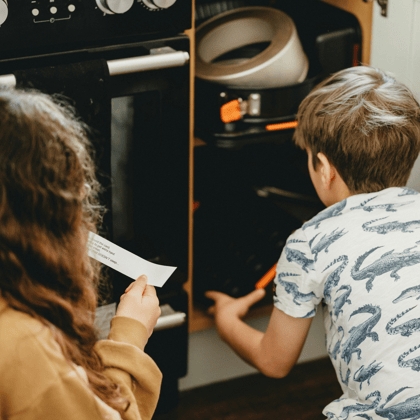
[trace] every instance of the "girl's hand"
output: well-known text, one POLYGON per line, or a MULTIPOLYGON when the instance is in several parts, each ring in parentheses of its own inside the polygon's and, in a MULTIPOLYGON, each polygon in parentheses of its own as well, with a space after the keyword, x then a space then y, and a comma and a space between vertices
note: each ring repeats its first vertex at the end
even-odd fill
POLYGON ((142 323, 146 328, 148 332, 148 337, 150 337, 161 313, 158 297, 157 297, 155 288, 153 286, 147 285, 147 277, 143 275, 130 284, 127 288, 124 295, 122 295, 115 316, 122 316, 135 319, 142 323))

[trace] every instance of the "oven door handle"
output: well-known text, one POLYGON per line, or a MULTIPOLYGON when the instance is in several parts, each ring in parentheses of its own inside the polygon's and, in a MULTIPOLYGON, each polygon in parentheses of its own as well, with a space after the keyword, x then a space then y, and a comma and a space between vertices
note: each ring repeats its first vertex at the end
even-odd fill
POLYGON ((164 47, 161 49, 151 50, 151 54, 146 56, 134 57, 107 61, 109 72, 111 76, 133 73, 144 71, 163 69, 184 66, 189 62, 189 53, 184 51, 175 51, 170 48, 171 52, 166 52, 164 47))
POLYGON ((161 315, 158 319, 153 331, 158 331, 171 328, 179 327, 183 325, 187 322, 187 317, 186 313, 182 312, 176 311, 168 304, 160 305, 161 311, 161 315))
MULTIPOLYGON (((110 75, 113 76, 153 70, 184 66, 189 62, 189 53, 184 51, 175 51, 169 48, 169 52, 164 48, 155 50, 151 50, 151 54, 146 56, 133 57, 121 59, 111 60, 107 61, 110 75)), ((14 74, 0 75, 0 86, 15 87, 17 82, 14 74)))

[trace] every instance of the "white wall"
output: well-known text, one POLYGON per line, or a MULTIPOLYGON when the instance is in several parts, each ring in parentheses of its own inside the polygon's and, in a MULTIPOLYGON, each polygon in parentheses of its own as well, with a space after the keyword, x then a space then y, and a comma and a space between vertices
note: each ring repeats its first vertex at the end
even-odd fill
MULTIPOLYGON (((214 328, 190 334, 189 345, 188 374, 185 378, 181 378, 179 382, 179 390, 185 390, 243 376, 258 372, 256 370, 241 360, 219 337, 216 330, 214 328)), ((327 356, 325 345, 325 336, 322 315, 322 311, 319 310, 312 323, 308 337, 299 359, 297 363, 316 359, 327 356)), ((261 331, 265 331, 268 325, 269 317, 267 316, 246 321, 252 326, 261 331)))
MULTIPOLYGON (((371 59, 370 64, 383 70, 392 73, 396 79, 406 84, 414 93, 418 101, 420 101, 420 0, 390 0, 388 3, 388 17, 383 17, 380 13, 380 8, 375 1, 374 8, 371 53, 371 59)), ((407 186, 420 192, 420 157, 414 167, 407 186)))

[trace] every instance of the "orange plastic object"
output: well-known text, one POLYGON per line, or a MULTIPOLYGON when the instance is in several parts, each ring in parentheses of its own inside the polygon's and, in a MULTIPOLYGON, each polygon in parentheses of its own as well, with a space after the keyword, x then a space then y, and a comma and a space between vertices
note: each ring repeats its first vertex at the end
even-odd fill
POLYGON ((354 67, 359 66, 359 55, 360 45, 358 44, 354 44, 353 49, 353 65, 354 67))
POLYGON ((195 212, 200 206, 200 202, 196 201, 193 201, 193 212, 195 212))
POLYGON ((228 123, 230 122, 239 120, 241 117, 241 113, 239 100, 233 100, 229 102, 228 102, 221 107, 220 112, 221 119, 224 123, 228 123))
POLYGON ((287 122, 275 124, 271 124, 266 126, 266 130, 271 131, 287 129, 294 128, 298 125, 297 121, 289 121, 291 122, 287 122))
POLYGON ((255 287, 257 289, 261 289, 265 288, 274 278, 276 273, 277 262, 256 284, 255 287))

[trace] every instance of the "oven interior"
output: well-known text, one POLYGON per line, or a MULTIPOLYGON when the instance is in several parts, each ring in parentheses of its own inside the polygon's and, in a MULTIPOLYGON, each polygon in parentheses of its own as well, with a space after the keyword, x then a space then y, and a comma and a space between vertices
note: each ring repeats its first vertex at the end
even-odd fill
MULTIPOLYGON (((194 227, 193 256, 194 302, 205 310, 211 303, 203 294, 208 290, 218 290, 235 297, 242 296, 252 291, 257 283, 276 263, 289 235, 324 207, 318 198, 309 177, 306 153, 295 146, 292 140, 294 128, 268 129, 279 125, 296 121, 296 112, 301 101, 317 84, 331 73, 360 63, 361 51, 361 29, 355 16, 323 2, 314 0, 211 2, 198 0, 196 4, 196 26, 222 12, 248 6, 265 6, 278 8, 288 14, 294 21, 302 46, 309 61, 309 71, 304 82, 284 87, 255 89, 247 86, 233 87, 195 77, 195 129, 196 145, 194 152, 194 227), (245 115, 233 122, 223 122, 220 109, 232 100, 248 101, 254 94, 258 94, 260 111, 258 115, 245 115)), ((218 59, 248 59, 254 57, 267 47, 267 43, 245 45, 218 59)), ((272 300, 272 294, 268 293, 261 306, 272 300)))

